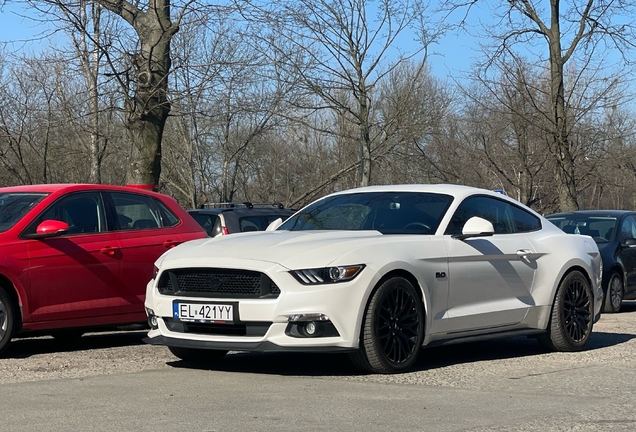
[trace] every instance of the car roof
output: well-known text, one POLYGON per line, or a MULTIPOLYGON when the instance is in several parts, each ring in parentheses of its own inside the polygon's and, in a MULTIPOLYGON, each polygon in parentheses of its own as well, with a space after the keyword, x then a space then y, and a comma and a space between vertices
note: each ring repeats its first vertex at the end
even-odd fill
POLYGON ((636 214, 636 211, 626 210, 577 210, 579 211, 564 212, 556 213, 545 216, 546 218, 559 217, 569 217, 584 216, 591 217, 598 216, 619 217, 626 214, 636 214))
POLYGON ((276 214, 292 214, 296 211, 292 209, 266 208, 252 208, 239 207, 235 208, 216 208, 196 209, 192 209, 188 210, 189 213, 200 214, 210 214, 217 215, 221 213, 230 212, 236 213, 240 215, 254 215, 263 214, 267 215, 276 214))
POLYGON ((361 193, 386 192, 409 192, 428 193, 445 194, 450 195, 460 200, 471 195, 486 195, 501 198, 521 205, 517 200, 502 193, 496 191, 469 186, 453 184, 402 184, 400 185, 392 185, 370 186, 346 190, 329 195, 334 196, 342 194, 361 193))
POLYGON ((159 193, 140 188, 128 186, 124 186, 101 184, 65 183, 58 183, 56 184, 44 184, 28 185, 10 186, 0 188, 0 193, 38 192, 43 193, 68 192, 94 190, 103 190, 129 192, 135 192, 150 195, 163 195, 159 193))

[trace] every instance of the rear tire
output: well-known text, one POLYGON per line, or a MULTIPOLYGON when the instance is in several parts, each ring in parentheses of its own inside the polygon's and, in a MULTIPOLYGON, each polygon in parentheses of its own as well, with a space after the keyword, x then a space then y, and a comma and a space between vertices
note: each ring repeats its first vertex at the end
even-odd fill
POLYGON ((592 332, 593 322, 593 297, 589 282, 580 271, 571 271, 561 282, 557 290, 554 301, 550 320, 546 333, 539 338, 541 345, 551 350, 566 352, 578 351, 582 350, 589 339, 592 332))
POLYGON ((171 347, 168 347, 172 354, 180 359, 185 361, 200 362, 207 362, 218 361, 226 355, 228 351, 220 350, 214 350, 190 348, 178 347, 169 346, 171 347))
POLYGON ((423 304, 414 287, 408 280, 400 277, 394 277, 382 283, 372 295, 364 315, 358 351, 350 355, 352 363, 357 367, 368 372, 388 374, 405 372, 414 364, 421 349, 424 336, 424 320, 425 314, 423 304))
POLYGON ((603 313, 619 313, 622 304, 624 293, 624 288, 621 276, 618 272, 614 272, 611 276, 608 285, 607 291, 606 291, 603 303, 603 313))
POLYGON ((15 309, 14 304, 5 290, 0 287, 0 354, 5 351, 13 335, 15 319, 15 309))

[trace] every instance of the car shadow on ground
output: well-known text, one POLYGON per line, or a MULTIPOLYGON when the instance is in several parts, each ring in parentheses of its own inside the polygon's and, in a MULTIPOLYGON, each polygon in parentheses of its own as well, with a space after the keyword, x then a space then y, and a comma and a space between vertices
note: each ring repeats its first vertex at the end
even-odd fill
MULTIPOLYGON (((235 372, 303 376, 328 376, 361 375, 367 374, 356 369, 345 354, 299 353, 237 353, 231 352, 222 359, 213 363, 196 362, 177 360, 166 364, 176 368, 189 368, 235 372)), ((424 348, 410 372, 443 368, 454 365, 484 361, 509 359, 549 354, 533 337, 512 337, 485 341, 430 347, 424 348)), ((616 333, 594 331, 587 345, 586 350, 600 349, 625 343, 632 339, 636 338, 636 334, 616 333)), ((636 312, 636 301, 625 301, 620 313, 636 312)))
POLYGON ((619 313, 624 313, 635 312, 636 310, 636 300, 628 300, 630 301, 625 301, 623 302, 619 313))
MULTIPOLYGON (((172 367, 235 372, 306 376, 329 376, 360 375, 364 374, 352 365, 346 354, 294 353, 256 353, 232 352, 220 361, 213 363, 202 363, 177 360, 166 363, 172 367)), ((424 348, 415 364, 410 371, 429 370, 465 363, 540 355, 546 353, 533 338, 515 337, 479 342, 424 348)), ((34 355, 102 349, 139 345, 144 345, 143 339, 147 334, 146 330, 130 330, 114 332, 91 333, 73 341, 61 341, 48 336, 33 338, 18 338, 13 340, 2 358, 27 358, 34 355)), ((612 333, 594 331, 586 349, 591 350, 614 346, 636 338, 636 334, 612 333)), ((636 312, 636 301, 625 301, 619 314, 636 312)))
MULTIPOLYGON (((367 374, 355 368, 346 354, 300 353, 257 353, 231 352, 222 359, 214 362, 196 362, 177 360, 166 363, 172 367, 247 373, 304 376, 330 376, 363 375, 367 374)), ((515 337, 485 341, 424 348, 416 362, 409 372, 436 369, 466 363, 544 355, 548 352, 541 347, 535 339, 526 337, 515 337)), ((598 349, 624 343, 636 337, 636 334, 623 334, 594 332, 586 348, 588 350, 598 349)))
POLYGON ((2 358, 27 358, 35 355, 103 349, 137 345, 144 345, 143 339, 147 334, 147 330, 121 331, 115 332, 93 333, 87 334, 77 339, 66 341, 62 341, 49 336, 45 336, 32 338, 19 338, 12 340, 2 358))

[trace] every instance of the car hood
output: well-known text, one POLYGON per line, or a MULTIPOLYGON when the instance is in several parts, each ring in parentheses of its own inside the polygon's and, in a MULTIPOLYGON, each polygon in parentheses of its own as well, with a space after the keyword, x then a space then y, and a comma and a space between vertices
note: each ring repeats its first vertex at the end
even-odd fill
POLYGON ((192 267, 200 266, 231 265, 238 260, 247 260, 276 263, 291 269, 297 268, 327 266, 344 254, 363 247, 387 237, 376 231, 274 231, 237 234, 187 242, 165 254, 160 261, 162 265, 170 267, 182 267, 187 261, 187 266, 192 267))

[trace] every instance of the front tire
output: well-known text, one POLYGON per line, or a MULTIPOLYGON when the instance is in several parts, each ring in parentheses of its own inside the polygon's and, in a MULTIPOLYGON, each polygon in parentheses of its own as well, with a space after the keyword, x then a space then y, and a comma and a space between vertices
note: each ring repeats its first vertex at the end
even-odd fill
POLYGON ((414 287, 408 280, 400 277, 394 277, 382 283, 372 295, 365 312, 362 325, 359 350, 351 355, 352 362, 360 369, 374 373, 381 373, 385 374, 405 372, 415 363, 421 348, 424 336, 424 322, 425 314, 423 304, 414 287))
POLYGON ((606 291, 603 303, 603 313, 618 313, 621 307, 624 295, 624 288, 623 284, 622 279, 618 272, 614 272, 611 276, 608 285, 607 291, 606 291))
POLYGON ((539 340, 543 346, 552 350, 566 352, 578 351, 582 350, 589 339, 592 332, 593 322, 593 297, 590 285, 588 281, 580 271, 571 271, 561 282, 556 292, 549 324, 546 332, 539 340))
POLYGON ((168 347, 172 354, 180 359, 185 361, 198 362, 209 362, 218 361, 226 355, 228 351, 218 350, 199 349, 193 348, 175 347, 171 346, 168 347))
POLYGON ((15 310, 14 305, 7 293, 3 288, 0 288, 0 354, 5 351, 13 335, 14 324, 15 320, 15 310))

